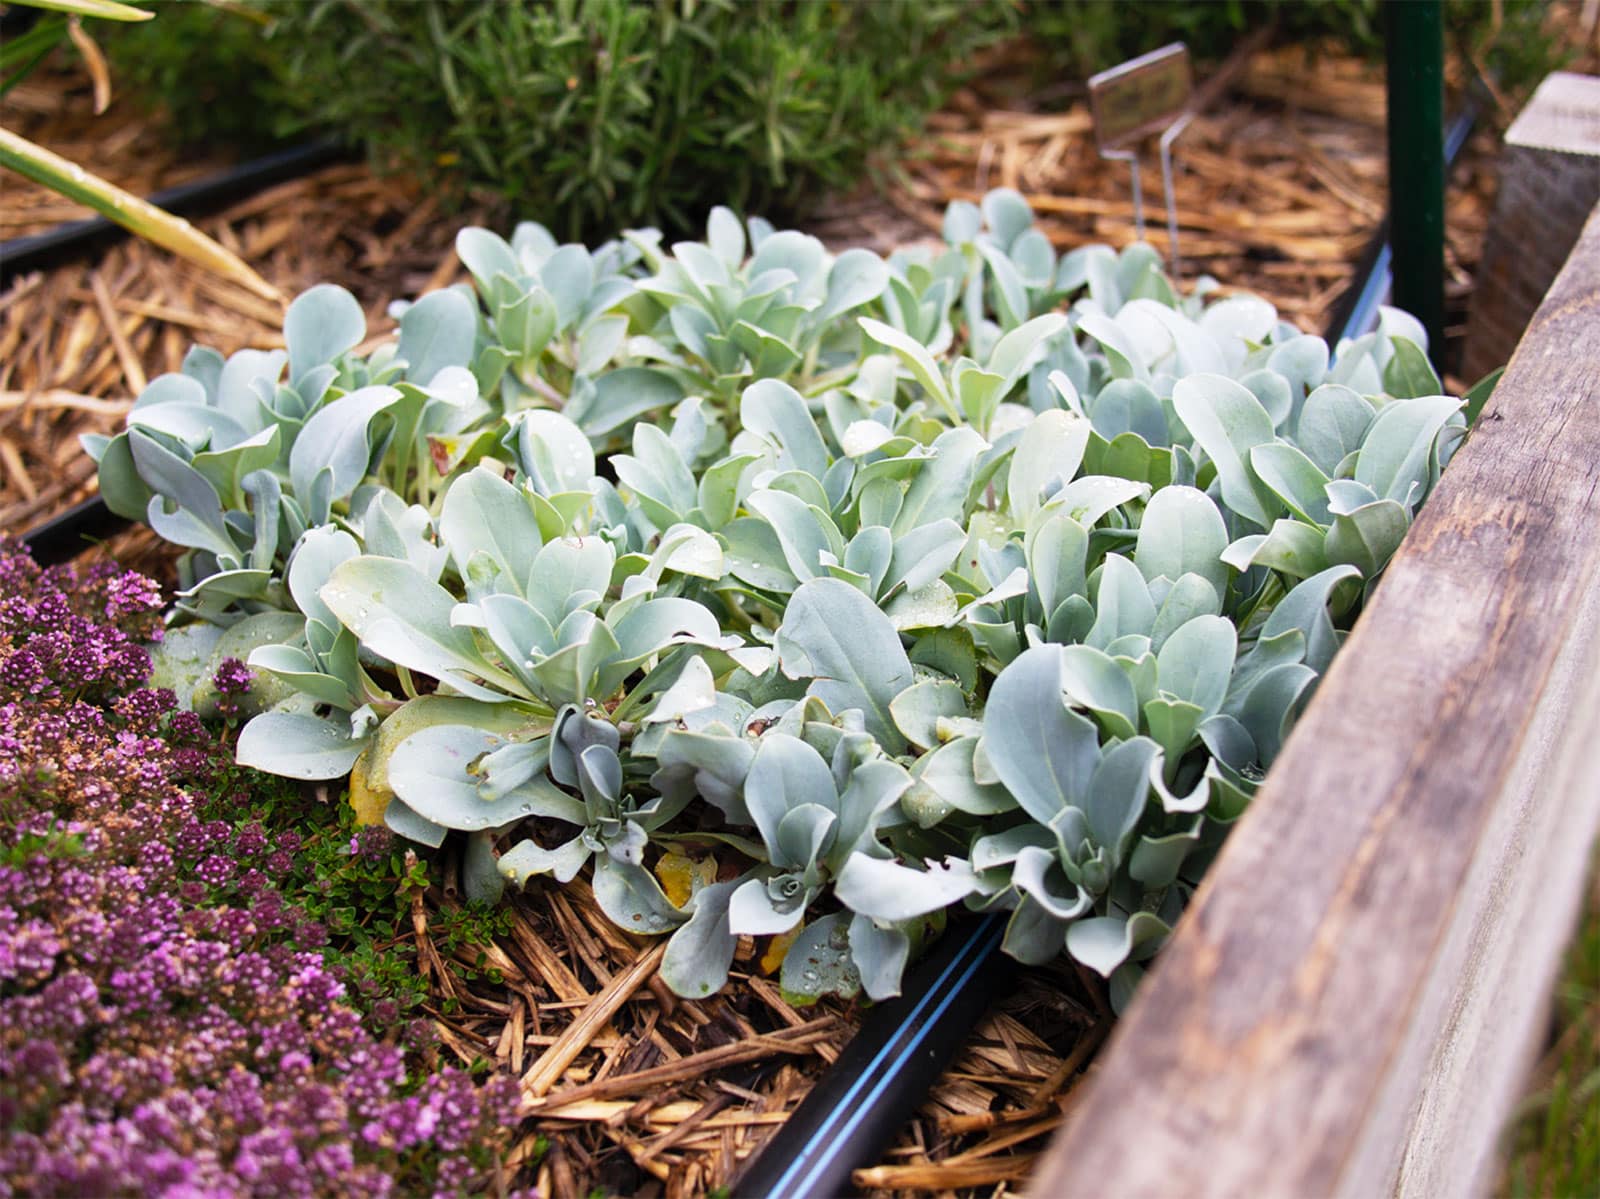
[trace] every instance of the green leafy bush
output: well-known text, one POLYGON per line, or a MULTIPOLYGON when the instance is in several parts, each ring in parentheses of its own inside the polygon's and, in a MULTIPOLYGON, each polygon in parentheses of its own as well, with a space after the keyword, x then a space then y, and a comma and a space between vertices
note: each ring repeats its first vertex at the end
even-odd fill
POLYGON ((501 0, 250 0, 247 14, 271 17, 267 36, 250 49, 248 20, 198 4, 163 12, 160 32, 127 38, 118 65, 140 84, 160 90, 183 123, 225 121, 226 130, 282 132, 311 124, 366 143, 377 162, 451 191, 482 188, 526 210, 551 213, 563 234, 611 233, 629 223, 653 222, 687 230, 719 199, 743 209, 793 209, 820 191, 857 182, 869 155, 916 131, 973 53, 1009 27, 1012 9, 1001 0, 881 0, 860 4, 791 3, 784 0, 563 0, 559 3, 501 0), (222 54, 190 55, 182 46, 228 31, 222 54))
POLYGON ((1386 309, 1379 331, 1330 350, 1251 297, 1176 296, 1149 245, 1056 254, 1015 191, 949 208, 940 251, 829 254, 815 238, 713 209, 704 240, 665 246, 652 230, 589 251, 525 224, 510 239, 465 229, 456 244, 475 281, 404 306, 397 340, 358 356, 367 330, 354 298, 324 285, 289 309, 285 352, 191 353, 182 372, 152 381, 116 438, 90 440, 107 500, 187 548, 180 611, 226 628, 216 643, 289 692, 241 730, 240 762, 296 778, 350 777, 355 803, 428 846, 465 836, 464 878, 472 896, 589 871, 600 906, 625 929, 671 936, 662 974, 683 995, 705 995, 724 984, 738 936, 795 936, 782 975, 790 994, 895 994, 906 958, 952 904, 1012 910, 1006 949, 1029 962, 1067 951, 1126 995, 1229 825, 1243 811, 1343 634, 1465 430, 1460 401, 1441 395, 1415 320, 1386 309))

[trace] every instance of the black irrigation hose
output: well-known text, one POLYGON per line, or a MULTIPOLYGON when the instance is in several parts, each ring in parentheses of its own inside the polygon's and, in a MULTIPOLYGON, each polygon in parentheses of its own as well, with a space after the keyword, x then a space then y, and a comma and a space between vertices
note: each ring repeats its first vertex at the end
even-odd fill
POLYGON ((111 512, 100 496, 96 495, 59 514, 22 535, 22 542, 40 565, 49 566, 69 561, 84 551, 86 542, 102 540, 126 528, 131 522, 111 512))
POLYGON ((735 1182, 733 1190, 738 1196, 778 1199, 827 1199, 852 1193, 852 1169, 878 1158, 912 1115, 994 997, 1007 986, 1014 968, 1013 960, 999 952, 1008 913, 995 913, 950 929, 926 958, 911 970, 903 996, 875 1007, 838 1058, 735 1182))
MULTIPOLYGON (((321 140, 295 146, 249 161, 207 178, 165 189, 147 197, 151 203, 177 215, 190 217, 212 211, 283 181, 293 179, 348 156, 350 151, 335 141, 321 140)), ((0 290, 10 286, 16 278, 104 248, 131 235, 128 230, 102 217, 63 224, 47 232, 0 243, 0 290)))
MULTIPOLYGON (((1387 212, 1359 259, 1354 280, 1334 304, 1325 336, 1334 350, 1341 339, 1358 337, 1370 328, 1375 319, 1378 306, 1389 291, 1393 256, 1390 244, 1391 216, 1387 212)), ((1478 110, 1476 103, 1469 99, 1461 111, 1450 123, 1445 133, 1444 158, 1447 174, 1476 125, 1478 110)))

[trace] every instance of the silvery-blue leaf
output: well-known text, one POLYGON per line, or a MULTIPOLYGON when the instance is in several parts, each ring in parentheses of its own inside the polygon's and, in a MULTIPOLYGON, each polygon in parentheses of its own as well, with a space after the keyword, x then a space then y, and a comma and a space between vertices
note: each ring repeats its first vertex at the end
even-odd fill
POLYGON ((1205 818, 1197 816, 1189 828, 1161 837, 1142 837, 1134 848, 1129 865, 1129 876, 1151 889, 1157 889, 1168 886, 1176 880, 1186 857, 1197 846, 1205 818))
POLYGON ((1275 428, 1282 427, 1288 420, 1293 408, 1293 399, 1288 382, 1274 371, 1262 369, 1250 372, 1239 380, 1256 398, 1272 420, 1275 428))
POLYGON ((819 326, 877 298, 888 285, 888 267, 877 254, 865 249, 851 249, 841 254, 834 260, 829 274, 826 299, 813 318, 819 326))
MULTIPOLYGON (((164 496, 155 495, 150 498, 144 518, 154 531, 165 540, 174 544, 207 551, 218 556, 219 560, 238 562, 240 550, 226 534, 207 519, 210 514, 201 515, 189 508, 179 505, 169 512, 166 508, 167 501, 164 496)), ((215 514, 220 518, 221 510, 218 504, 215 514)))
POLYGON ((899 752, 904 743, 890 716, 889 702, 914 681, 909 661, 891 622, 874 603, 849 584, 827 577, 806 581, 792 596, 776 638, 781 669, 788 678, 812 678, 808 693, 817 696, 834 712, 856 707, 864 713, 867 728, 891 752, 899 752))
POLYGON ((425 387, 446 367, 465 367, 471 362, 477 335, 477 314, 474 305, 460 291, 445 289, 428 294, 412 304, 401 318, 398 356, 407 363, 406 378, 425 387))
POLYGON ((1025 198, 1013 188, 996 188, 988 191, 981 200, 982 213, 991 234, 1002 249, 1008 249, 1018 236, 1033 226, 1033 214, 1025 198))
POLYGON ((1086 528, 1091 527, 1113 509, 1149 495, 1151 490, 1148 485, 1131 480, 1107 476, 1086 476, 1075 479, 1051 496, 1047 507, 1065 515, 1086 528))
POLYGON ((1207 305, 1199 320, 1200 328, 1218 341, 1228 355, 1231 370, 1236 369, 1244 360, 1248 343, 1263 344, 1271 334, 1276 322, 1276 312, 1269 303, 1252 296, 1234 296, 1207 305))
POLYGON ((704 997, 718 991, 725 984, 737 945, 737 937, 728 929, 728 905, 733 892, 744 880, 711 883, 693 894, 689 901, 690 919, 674 933, 668 943, 660 968, 661 977, 675 993, 692 998, 704 997))
POLYGON ((982 226, 983 218, 981 210, 969 201, 955 200, 948 204, 943 217, 942 234, 945 241, 952 245, 959 245, 975 240, 982 226))
POLYGON ((562 883, 570 882, 589 859, 592 851, 583 837, 577 836, 551 850, 547 850, 530 839, 524 839, 498 859, 498 869, 505 878, 520 887, 533 877, 549 874, 562 883))
POLYGON ((1026 965, 1044 965, 1052 961, 1062 952, 1064 945, 1064 927, 1061 921, 1031 897, 1023 894, 1008 922, 1002 948, 1009 956, 1026 965))
POLYGON ((892 926, 882 927, 865 916, 857 915, 850 921, 848 933, 849 950, 860 979, 861 986, 872 1000, 881 1002, 899 995, 901 991, 901 978, 909 956, 910 938, 903 930, 892 926))
POLYGON ((396 746, 388 761, 388 786, 418 814, 446 827, 471 831, 504 827, 533 812, 532 802, 515 793, 498 800, 487 800, 478 793, 478 777, 468 769, 482 756, 506 743, 499 735, 476 727, 464 725, 436 725, 412 734, 396 746))
POLYGON ((806 581, 822 573, 822 555, 832 555, 835 561, 843 554, 844 543, 837 529, 822 510, 782 491, 763 490, 751 493, 745 500, 746 507, 768 522, 776 536, 789 571, 799 580, 806 581))
POLYGON ((974 756, 980 740, 974 736, 963 736, 947 742, 917 760, 914 769, 917 783, 928 789, 943 803, 954 809, 980 816, 997 814, 1015 809, 1017 800, 1005 788, 993 783, 980 783, 975 776, 974 756))
POLYGON ((836 811, 838 802, 832 773, 820 754, 798 738, 781 733, 768 733, 760 740, 744 781, 744 801, 769 850, 777 846, 779 826, 784 816, 791 808, 804 803, 816 803, 836 811))
POLYGON ((1089 413, 1093 429, 1108 441, 1122 434, 1132 432, 1152 446, 1163 447, 1171 443, 1166 415, 1159 398, 1147 383, 1133 379, 1117 379, 1110 382, 1095 396, 1089 413))
POLYGON ((246 663, 254 670, 266 671, 289 684, 298 692, 339 709, 348 709, 360 701, 346 681, 318 670, 316 663, 307 652, 295 646, 279 644, 262 646, 250 653, 246 663))
POLYGON ((236 749, 236 759, 241 764, 287 777, 309 780, 331 779, 346 776, 369 741, 366 737, 352 738, 348 721, 326 720, 312 715, 275 711, 269 711, 253 718, 241 729, 236 749))
POLYGON ((797 895, 798 902, 777 903, 770 893, 768 882, 758 878, 750 878, 734 890, 729 902, 729 927, 735 934, 752 936, 779 935, 789 932, 805 917, 804 895, 797 895))
POLYGON ((1245 696, 1236 715, 1256 743, 1262 767, 1268 767, 1276 757, 1287 734, 1289 726, 1316 680, 1316 673, 1304 664, 1283 664, 1265 672, 1245 696))
POLYGON ((1185 700, 1179 700, 1164 694, 1143 704, 1144 723, 1150 734, 1161 746, 1173 768, 1194 739, 1199 726, 1208 715, 1204 708, 1185 700))
POLYGON ((1361 577, 1353 566, 1343 565, 1330 568, 1297 585, 1273 610, 1261 632, 1263 641, 1298 628, 1305 636, 1304 662, 1317 672, 1326 670, 1339 643, 1338 634, 1328 614, 1328 607, 1333 591, 1340 583, 1361 577))
POLYGON ((503 892, 505 880, 498 869, 493 847, 494 839, 492 834, 479 832, 468 836, 461 871, 464 891, 469 901, 490 904, 498 903, 503 892))
POLYGON ((1163 760, 1159 758, 1150 764, 1148 775, 1149 786, 1154 791, 1163 811, 1169 814, 1205 812, 1210 802, 1210 781, 1208 773, 1195 780, 1189 793, 1180 795, 1171 790, 1167 784, 1163 760))
POLYGON ((1184 624, 1168 638, 1157 656, 1159 684, 1161 691, 1194 704, 1204 710, 1208 718, 1218 711, 1226 694, 1237 648, 1237 633, 1232 622, 1220 616, 1200 616, 1184 624))
POLYGON ((1358 568, 1366 579, 1375 579, 1399 547, 1411 523, 1406 509, 1401 503, 1388 499, 1361 506, 1348 514, 1337 514, 1322 541, 1322 549, 1327 561, 1333 565, 1348 564, 1358 568))
POLYGON ((568 704, 557 713, 550 742, 550 771, 558 783, 574 788, 578 783, 577 756, 590 746, 605 746, 614 753, 620 749, 620 731, 600 712, 582 708, 575 704, 568 704))
POLYGON ((692 791, 722 810, 730 824, 746 826, 754 823, 742 797, 743 784, 755 751, 747 740, 736 736, 673 730, 663 740, 656 757, 660 767, 652 778, 652 786, 666 795, 676 780, 686 779, 692 791))
POLYGON ((656 935, 671 931, 684 923, 684 915, 665 895, 653 874, 639 865, 619 861, 611 855, 596 855, 593 882, 594 895, 603 912, 618 926, 632 933, 656 935))
POLYGON ((589 437, 599 438, 656 409, 669 407, 683 398, 685 393, 678 381, 664 371, 631 365, 607 371, 593 379, 593 393, 589 401, 581 406, 569 405, 568 414, 589 437))
POLYGON ((965 523, 966 498, 978 459, 989 444, 973 429, 963 426, 942 432, 931 446, 933 457, 921 469, 910 484, 891 528, 898 539, 918 527, 945 519, 965 523))
POLYGON ((1096 621, 1086 640, 1087 644, 1104 649, 1120 638, 1130 635, 1148 636, 1153 628, 1157 612, 1144 578, 1134 564, 1119 554, 1108 554, 1102 566, 1095 596, 1096 621))
POLYGON ((898 728, 915 747, 925 751, 939 744, 936 726, 939 716, 966 716, 968 711, 963 692, 958 684, 947 680, 927 680, 915 684, 895 697, 890 704, 891 716, 898 728))
POLYGON ((975 871, 984 872, 1011 865, 1025 846, 1035 846, 1053 851, 1056 842, 1050 832, 1036 823, 1028 822, 1004 831, 975 839, 971 848, 970 863, 975 871))
POLYGON ((1130 960, 1142 960, 1150 956, 1169 930, 1168 925, 1153 913, 1138 912, 1129 917, 1097 917, 1078 921, 1067 931, 1067 949, 1072 956, 1104 977, 1108 977, 1123 963, 1130 960))
POLYGON ((1208 581, 1197 574, 1189 573, 1181 576, 1174 582, 1163 601, 1150 634, 1151 648, 1158 653, 1172 633, 1194 618, 1205 615, 1217 615, 1221 609, 1221 598, 1208 581))
POLYGON ((1174 408, 1194 439, 1215 463, 1224 500, 1232 510, 1264 528, 1271 522, 1276 499, 1251 473, 1247 457, 1255 446, 1275 440, 1272 418, 1249 391, 1240 384, 1221 375, 1191 375, 1177 381, 1173 393, 1174 408))
POLYGON ((1308 523, 1324 527, 1331 522, 1326 488, 1329 482, 1328 476, 1300 450, 1283 441, 1254 447, 1250 455, 1251 465, 1257 475, 1288 507, 1292 513, 1308 523))
POLYGON ((851 851, 880 853, 874 840, 879 823, 911 785, 912 779, 904 767, 886 758, 879 758, 856 766, 850 773, 849 781, 840 793, 838 807, 840 815, 837 834, 824 862, 830 870, 837 872, 851 851))
POLYGON ((1133 686, 1125 673, 1106 652, 1084 645, 1069 645, 1058 648, 1060 667, 1060 690, 1072 706, 1086 708, 1101 719, 1111 736, 1121 738, 1132 737, 1137 733, 1139 706, 1133 686))
POLYGON ((1243 568, 1262 567, 1296 579, 1307 578, 1327 568, 1329 564, 1326 554, 1326 535, 1322 529, 1295 520, 1281 519, 1275 521, 1268 535, 1257 539, 1243 539, 1234 545, 1242 549, 1245 541, 1253 542, 1243 568))
POLYGON ((483 757, 478 766, 478 792, 484 799, 492 801, 500 799, 544 771, 549 762, 550 750, 549 738, 542 737, 531 741, 511 742, 489 752, 483 757))
POLYGON ((1429 459, 1435 439, 1446 423, 1462 406, 1462 401, 1446 396, 1432 396, 1390 403, 1380 412, 1364 436, 1353 476, 1382 498, 1408 505, 1414 485, 1427 486, 1429 459))
POLYGON ((891 587, 902 586, 911 591, 918 590, 934 582, 953 566, 966 540, 967 533, 955 520, 941 519, 908 530, 893 540, 892 555, 884 581, 891 587))
POLYGON ((850 935, 851 919, 848 913, 837 913, 819 918, 802 930, 787 950, 781 969, 780 980, 783 990, 797 1004, 809 1004, 827 993, 851 998, 860 991, 861 981, 853 956, 854 945, 850 935))
POLYGON ((806 802, 790 808, 779 822, 775 840, 769 843, 772 865, 797 870, 813 866, 827 850, 837 832, 838 817, 832 806, 806 802))
POLYGON ((1253 765, 1257 760, 1257 751, 1253 740, 1244 727, 1233 717, 1223 714, 1219 714, 1205 721, 1200 730, 1200 735, 1209 752, 1216 758, 1231 769, 1237 771, 1253 765))
POLYGON ((1084 310, 1078 318, 1078 330, 1097 341, 1110 366, 1112 376, 1117 379, 1133 379, 1147 383, 1151 377, 1148 367, 1134 342, 1116 322, 1102 312, 1084 310))
POLYGON ((1332 476, 1347 455, 1359 449, 1375 416, 1372 406, 1352 388, 1335 383, 1324 383, 1311 393, 1305 403, 1298 426, 1296 439, 1299 447, 1325 475, 1332 476))
POLYGON ((476 281, 480 292, 487 295, 495 276, 500 273, 514 279, 522 273, 522 268, 515 253, 506 241, 491 231, 476 226, 460 229, 455 238, 456 252, 476 281))
POLYGON ((594 285, 594 271, 591 255, 585 247, 573 243, 562 246, 545 260, 540 269, 540 281, 556 302, 559 327, 564 330, 570 328, 581 313, 586 299, 594 285))
POLYGON ((1076 474, 1089 438, 1089 422, 1062 409, 1054 409, 1037 415, 1012 457, 1007 490, 1008 505, 1017 522, 1024 526, 1043 501, 1046 490, 1051 484, 1065 484, 1076 474))
POLYGON ((323 603, 373 653, 451 684, 464 695, 494 703, 504 697, 469 681, 460 672, 474 674, 505 687, 514 681, 484 660, 468 630, 451 626, 450 617, 456 602, 450 594, 408 564, 394 559, 359 557, 338 564, 318 593, 323 603))
POLYGON ((330 284, 320 284, 301 294, 289 306, 285 316, 284 332, 288 353, 291 382, 298 382, 313 368, 333 362, 337 357, 360 343, 366 334, 365 316, 357 300, 346 289, 330 284))
POLYGON ((491 468, 481 467, 464 473, 446 492, 439 518, 439 534, 463 578, 469 561, 474 553, 485 552, 498 564, 519 594, 528 587, 535 559, 542 543, 537 520, 525 495, 491 468))
POLYGON ((875 920, 891 923, 907 921, 939 910, 963 899, 977 889, 977 878, 966 861, 948 857, 943 864, 926 863, 927 869, 921 870, 856 852, 846 861, 835 882, 835 896, 846 908, 875 920))
POLYGON ((743 427, 774 444, 780 451, 780 469, 798 469, 820 480, 826 472, 829 464, 827 449, 803 398, 790 385, 777 380, 767 379, 756 382, 744 390, 740 402, 740 419, 743 427))
POLYGON ((1036 522, 1029 528, 1024 547, 1032 583, 1037 591, 1043 615, 1047 617, 1056 611, 1068 597, 1086 593, 1086 560, 1089 542, 1087 529, 1068 514, 1053 513, 1036 522))
POLYGON ((583 592, 603 594, 609 586, 616 551, 603 539, 598 537, 556 539, 540 548, 528 570, 528 599, 553 627, 558 627, 570 612, 569 602, 574 595, 583 592))
POLYGON ((397 835, 412 841, 435 848, 442 846, 449 830, 417 814, 397 797, 392 797, 385 808, 383 819, 386 826, 397 835))
POLYGON ((513 433, 508 434, 507 442, 514 445, 519 465, 541 494, 548 495, 560 492, 585 489, 595 472, 595 460, 592 444, 579 428, 563 414, 545 409, 534 409, 518 413, 512 420, 513 433))
POLYGON ((1146 809, 1152 769, 1158 768, 1159 748, 1150 738, 1136 737, 1112 746, 1104 756, 1091 781, 1085 813, 1090 831, 1096 842, 1110 851, 1114 862, 1123 861, 1128 843, 1146 809))
POLYGON ((660 694, 650 713, 642 718, 642 723, 679 722, 689 713, 713 707, 717 700, 715 682, 709 667, 700 656, 688 658, 676 681, 660 694))
POLYGON ((1068 881, 1060 871, 1055 852, 1034 846, 1024 846, 1019 850, 1013 866, 1012 881, 1014 886, 1058 921, 1073 921, 1091 908, 1091 898, 1082 888, 1068 881))
POLYGON ((1162 577, 1175 581, 1187 573, 1196 573, 1209 582, 1218 596, 1226 593, 1229 571, 1220 558, 1228 543, 1227 528, 1214 502, 1203 492, 1190 487, 1170 486, 1156 491, 1147 504, 1140 526, 1134 560, 1146 580, 1162 577))
POLYGON ((1285 377, 1290 386, 1291 410, 1286 426, 1291 432, 1298 429, 1299 419, 1307 394, 1323 382, 1329 365, 1329 347, 1321 337, 1302 335, 1275 347, 1268 359, 1268 368, 1285 377))
MULTIPOLYGON (((311 496, 315 477, 324 470, 331 472, 329 502, 348 497, 366 474, 372 452, 369 436, 369 425, 375 416, 402 397, 397 389, 385 385, 359 389, 323 407, 306 422, 290 451, 289 468, 291 481, 297 496, 311 496)), ((323 520, 327 513, 311 510, 313 520, 323 520)))
POLYGON ((918 384, 941 405, 945 412, 953 416, 957 413, 954 400, 941 370, 928 349, 917 339, 881 322, 860 316, 857 321, 870 339, 894 352, 907 367, 918 384))

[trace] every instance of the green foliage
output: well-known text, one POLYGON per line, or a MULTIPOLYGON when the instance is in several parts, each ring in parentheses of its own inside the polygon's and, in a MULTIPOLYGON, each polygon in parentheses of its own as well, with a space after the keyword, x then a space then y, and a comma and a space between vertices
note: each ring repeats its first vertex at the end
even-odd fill
POLYGON ((687 230, 713 202, 728 202, 741 210, 791 210, 821 190, 850 186, 870 156, 916 131, 975 50, 1010 28, 1013 10, 1002 0, 881 0, 866 4, 787 3, 782 0, 564 0, 552 4, 523 0, 251 0, 249 10, 271 18, 268 41, 256 45, 241 18, 194 4, 162 14, 172 40, 121 38, 113 47, 118 67, 140 86, 159 89, 186 129, 219 120, 227 130, 266 132, 313 125, 365 142, 379 165, 404 171, 456 195, 469 188, 494 192, 522 210, 549 213, 563 235, 610 233, 626 224, 653 223, 687 230), (183 49, 220 34, 227 40, 202 55, 183 49))
POLYGON ((1530 1090, 1509 1133, 1510 1157, 1497 1192, 1508 1199, 1542 1196, 1578 1196, 1592 1194, 1600 1174, 1600 887, 1592 887, 1557 990, 1557 1012, 1553 1046, 1534 1072, 1530 1090))
POLYGON ((599 907, 626 930, 670 936, 661 974, 682 995, 707 995, 724 985, 739 937, 795 937, 782 966, 786 993, 894 995, 910 954, 953 904, 1011 910, 1006 949, 1032 963, 1066 952, 1108 978, 1120 1004, 1259 780, 1466 429, 1460 401, 1440 394, 1415 320, 1385 308, 1377 331, 1336 348, 1287 324, 1261 299, 1176 295, 1149 245, 1056 254, 1016 191, 949 207, 943 247, 877 258, 714 208, 703 241, 664 246, 652 230, 590 250, 524 224, 509 239, 465 229, 457 246, 475 281, 404 306, 398 339, 359 356, 365 325, 351 297, 326 285, 297 298, 285 321, 285 352, 189 355, 182 372, 152 381, 117 438, 91 441, 107 496, 189 550, 180 612, 227 628, 208 652, 240 656, 291 692, 240 730, 238 761, 296 779, 351 778, 363 809, 422 846, 460 842, 463 891, 484 903, 537 878, 565 884, 587 869, 599 907))

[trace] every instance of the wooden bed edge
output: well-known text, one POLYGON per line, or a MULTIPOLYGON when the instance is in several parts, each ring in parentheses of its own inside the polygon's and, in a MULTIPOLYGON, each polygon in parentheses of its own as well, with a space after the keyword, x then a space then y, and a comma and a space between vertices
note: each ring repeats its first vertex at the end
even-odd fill
POLYGON ((1547 1012, 1547 993, 1582 892, 1600 806, 1600 328, 1600 209, 1596 210, 1530 326, 1484 415, 1421 514, 1245 819, 1235 832, 1110 1043, 1031 1182, 1033 1196, 1285 1196, 1471 1193, 1492 1182, 1496 1140, 1547 1012))

